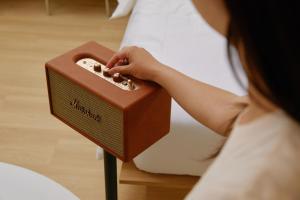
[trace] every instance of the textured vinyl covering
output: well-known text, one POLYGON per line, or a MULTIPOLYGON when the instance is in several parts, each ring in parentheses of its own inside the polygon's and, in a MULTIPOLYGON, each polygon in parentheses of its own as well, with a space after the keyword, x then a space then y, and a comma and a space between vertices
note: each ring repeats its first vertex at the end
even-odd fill
MULTIPOLYGON (((131 15, 126 32, 123 39, 122 46, 134 45, 143 47, 149 51, 158 59, 162 62, 194 78, 240 95, 245 93, 238 85, 230 69, 227 58, 226 47, 226 40, 206 24, 202 17, 197 13, 190 0, 138 0, 131 15)), ((150 172, 159 173, 200 175, 204 172, 211 162, 206 159, 216 150, 223 141, 223 138, 217 135, 197 122, 190 116, 173 100, 172 105, 171 132, 166 136, 134 159, 134 161, 138 168, 150 172)))

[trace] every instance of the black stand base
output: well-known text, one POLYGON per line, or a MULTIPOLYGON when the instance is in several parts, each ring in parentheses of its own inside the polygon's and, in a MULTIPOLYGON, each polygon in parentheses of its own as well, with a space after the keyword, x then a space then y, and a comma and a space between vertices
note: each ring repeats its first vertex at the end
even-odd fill
POLYGON ((105 179, 105 186, 106 196, 106 200, 116 200, 118 199, 117 182, 117 168, 116 157, 105 151, 104 152, 104 161, 105 179))

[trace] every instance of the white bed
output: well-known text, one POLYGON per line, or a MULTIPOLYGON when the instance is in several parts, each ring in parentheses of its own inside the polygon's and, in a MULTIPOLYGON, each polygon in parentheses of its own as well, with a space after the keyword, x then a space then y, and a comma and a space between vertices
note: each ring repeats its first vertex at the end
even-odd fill
MULTIPOLYGON (((226 40, 220 35, 209 27, 197 12, 193 6, 190 0, 138 0, 132 12, 121 46, 137 45, 144 48, 151 52, 158 60, 194 78, 227 90, 240 95, 244 93, 237 83, 231 72, 227 59, 226 46, 226 40)), ((170 133, 133 160, 138 168, 150 172, 159 173, 178 174, 201 175, 210 163, 206 158, 210 156, 216 150, 223 139, 197 122, 191 117, 173 100, 172 105, 171 129, 170 133)))

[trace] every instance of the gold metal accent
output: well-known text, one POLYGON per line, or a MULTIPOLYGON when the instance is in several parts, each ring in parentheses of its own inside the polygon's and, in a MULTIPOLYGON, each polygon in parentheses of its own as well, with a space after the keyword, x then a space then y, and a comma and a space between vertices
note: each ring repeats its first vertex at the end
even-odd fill
POLYGON ((135 85, 133 83, 131 79, 129 79, 127 80, 128 84, 128 88, 131 90, 134 90, 135 89, 135 85))
POLYGON ((135 83, 131 82, 132 85, 129 88, 129 84, 126 84, 126 85, 121 82, 119 82, 119 83, 112 80, 113 76, 120 76, 126 81, 131 80, 126 77, 118 73, 114 74, 112 77, 108 77, 103 75, 104 72, 109 70, 109 68, 108 68, 104 65, 91 58, 84 58, 77 61, 76 64, 83 68, 100 77, 111 83, 116 86, 124 90, 129 91, 135 90, 139 88, 139 85, 135 83), (96 65, 100 65, 102 70, 101 70, 102 72, 101 73, 97 72, 94 71, 93 66, 95 66, 96 65))

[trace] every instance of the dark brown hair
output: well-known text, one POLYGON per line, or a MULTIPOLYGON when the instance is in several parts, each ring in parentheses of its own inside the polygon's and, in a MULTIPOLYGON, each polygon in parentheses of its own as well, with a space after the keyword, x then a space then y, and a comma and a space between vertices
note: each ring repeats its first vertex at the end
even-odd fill
MULTIPOLYGON (((245 0, 224 0, 230 16, 230 20, 227 35, 227 50, 233 73, 242 87, 247 88, 243 84, 239 76, 237 67, 242 67, 234 65, 231 45, 236 46, 241 43, 244 47, 247 65, 246 73, 249 81, 257 90, 269 100, 282 109, 295 120, 300 123, 300 37, 298 29, 300 24, 300 17, 296 1, 276 1, 264 0, 266 1, 253 0, 249 1, 245 0)), ((222 148, 221 146, 209 159, 216 157, 220 152, 222 148)))
MULTIPOLYGON (((259 92, 276 105, 282 109, 296 121, 300 122, 300 55, 299 30, 299 8, 296 4, 296 1, 273 1, 267 0, 263 1, 255 0, 248 1, 236 0, 224 0, 230 16, 230 20, 227 37, 228 41, 228 51, 229 59, 232 59, 229 45, 240 42, 244 45, 246 61, 248 66, 246 73, 249 81, 259 92)), ((236 66, 231 65, 234 73, 238 78, 236 66)))

